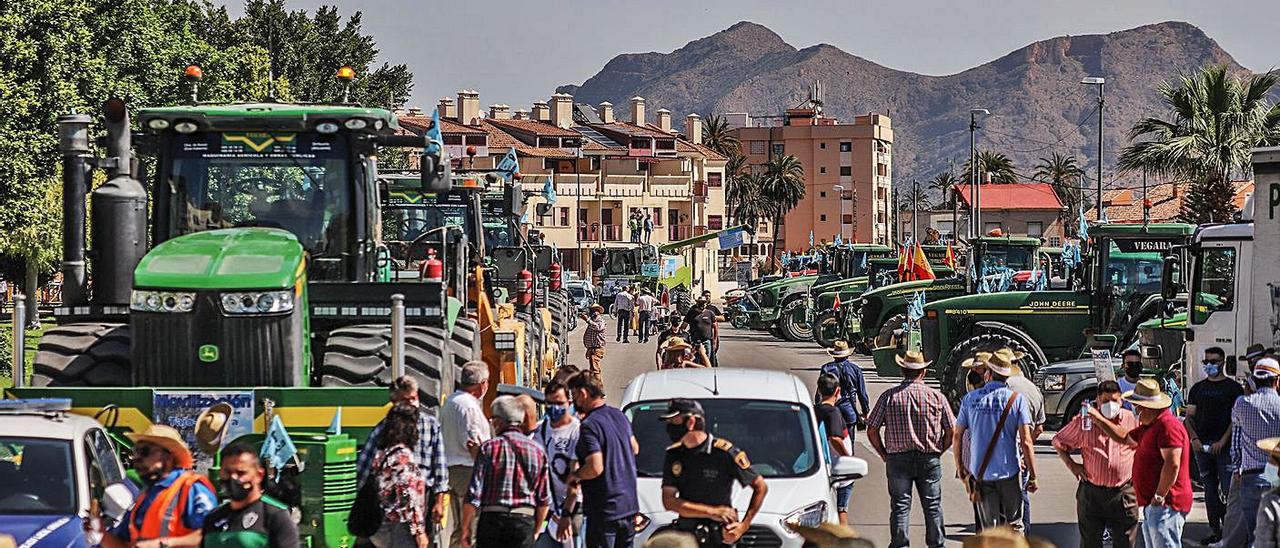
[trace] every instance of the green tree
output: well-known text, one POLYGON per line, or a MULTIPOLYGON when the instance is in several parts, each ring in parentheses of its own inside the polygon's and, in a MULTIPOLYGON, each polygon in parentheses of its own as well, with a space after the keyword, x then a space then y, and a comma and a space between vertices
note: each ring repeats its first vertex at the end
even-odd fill
POLYGON ((768 202, 762 196, 763 183, 764 177, 760 174, 745 171, 740 173, 733 179, 734 183, 727 189, 727 200, 730 213, 737 223, 747 226, 752 237, 752 244, 749 248, 750 261, 754 264, 755 248, 755 237, 760 221, 769 218, 772 214, 772 210, 768 202))
POLYGON ((927 184, 928 188, 938 191, 942 201, 949 207, 954 207, 955 196, 951 190, 958 184, 963 183, 952 171, 948 170, 937 174, 927 184))
POLYGON ((740 153, 740 142, 729 127, 727 120, 717 114, 707 117, 702 129, 702 136, 703 144, 727 157, 740 153))
POLYGON ((1150 117, 1139 121, 1130 129, 1129 136, 1135 143, 1124 148, 1118 161, 1121 172, 1143 171, 1176 180, 1192 181, 1191 188, 1183 205, 1181 216, 1185 221, 1199 223, 1228 221, 1235 211, 1231 201, 1235 191, 1230 182, 1233 175, 1248 175, 1250 171, 1250 152, 1253 147, 1280 142, 1280 108, 1268 98, 1279 77, 1273 72, 1242 79, 1229 73, 1225 66, 1209 66, 1171 82, 1162 82, 1157 89, 1172 118, 1150 117))
POLYGON ((766 203, 773 218, 773 251, 777 254, 780 226, 785 215, 803 199, 806 192, 803 166, 794 155, 775 155, 768 161, 761 183, 761 198, 766 203))
MULTIPOLYGON (((1009 184, 1017 182, 1016 168, 1012 160, 1005 153, 989 150, 978 151, 977 157, 979 172, 979 181, 984 173, 991 173, 991 183, 998 184, 1009 184)), ((967 159, 964 165, 965 173, 971 173, 970 163, 967 159)))
POLYGON ((1066 208, 1063 214, 1064 225, 1067 229, 1068 233, 1073 235, 1078 225, 1072 222, 1079 217, 1083 201, 1082 179, 1085 174, 1073 155, 1064 155, 1054 151, 1049 157, 1041 157, 1034 169, 1033 178, 1051 185, 1060 200, 1066 208))

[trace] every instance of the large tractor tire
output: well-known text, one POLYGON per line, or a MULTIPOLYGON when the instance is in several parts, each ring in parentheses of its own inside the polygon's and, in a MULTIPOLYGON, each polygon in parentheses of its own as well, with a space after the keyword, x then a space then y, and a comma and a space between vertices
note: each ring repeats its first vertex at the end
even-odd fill
POLYGON ((815 320, 812 331, 814 342, 825 348, 832 348, 836 340, 841 339, 842 321, 839 311, 835 310, 829 310, 817 315, 815 320))
POLYGON ((785 340, 792 342, 798 342, 812 340, 812 328, 806 320, 805 298, 795 298, 783 305, 778 320, 779 330, 785 340))
POLYGON ((445 392, 452 392, 456 387, 452 385, 461 375, 462 368, 467 362, 482 359, 482 354, 477 320, 460 316, 456 321, 449 343, 450 355, 453 367, 453 382, 446 383, 445 392))
POLYGON ((573 321, 576 317, 573 312, 571 303, 568 294, 564 291, 556 291, 549 294, 548 304, 552 317, 552 332, 559 346, 559 360, 562 362, 569 351, 569 335, 573 328, 573 321))
MULTIPOLYGON (((325 343, 320 372, 322 386, 388 386, 392 380, 391 363, 391 330, 389 325, 357 325, 335 329, 330 333, 325 343)), ((454 376, 449 348, 449 338, 444 328, 408 325, 405 329, 405 372, 418 382, 420 402, 429 407, 441 405, 446 394, 445 388, 452 388, 454 376)))
POLYGON ((969 391, 966 382, 967 369, 960 367, 964 360, 971 358, 979 352, 993 352, 1004 347, 1028 354, 1022 361, 1024 375, 1032 379, 1040 365, 1036 361, 1033 353, 1017 339, 1002 333, 984 333, 963 340, 953 348, 949 356, 940 387, 948 397, 953 407, 957 407, 965 394, 969 391))
POLYGON ((81 323, 57 326, 45 332, 39 343, 32 373, 32 384, 39 387, 48 386, 131 386, 130 330, 127 324, 109 323, 81 323))
POLYGON ((895 332, 905 328, 907 320, 907 316, 903 313, 899 313, 889 318, 881 327, 874 340, 874 348, 881 348, 891 346, 894 342, 895 332))

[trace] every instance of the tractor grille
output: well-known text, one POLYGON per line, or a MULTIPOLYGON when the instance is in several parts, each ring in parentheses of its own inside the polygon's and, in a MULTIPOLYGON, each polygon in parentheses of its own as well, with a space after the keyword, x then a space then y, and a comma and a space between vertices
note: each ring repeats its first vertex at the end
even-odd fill
POLYGON ((184 386, 292 386, 300 383, 302 370, 301 309, 297 308, 290 314, 271 316, 227 316, 223 314, 215 294, 199 294, 193 312, 181 314, 135 312, 131 314, 132 346, 135 385, 179 387, 184 386), (200 349, 207 345, 217 347, 217 358, 211 361, 200 360, 200 349))
POLYGON ((761 526, 751 526, 743 536, 735 545, 739 547, 764 548, 774 548, 781 547, 783 543, 782 539, 775 533, 767 527, 761 526))
POLYGON ((345 512, 349 511, 357 495, 357 470, 355 460, 341 463, 325 463, 323 469, 324 479, 323 494, 324 492, 323 512, 345 512))

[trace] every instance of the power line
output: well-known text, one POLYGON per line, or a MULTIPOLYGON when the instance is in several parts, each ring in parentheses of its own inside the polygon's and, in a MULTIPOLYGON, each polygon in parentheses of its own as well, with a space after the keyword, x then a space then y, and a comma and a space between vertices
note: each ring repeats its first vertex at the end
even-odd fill
MULTIPOLYGON (((1014 153, 1021 154, 1039 152, 1062 145, 1069 136, 1053 135, 1059 139, 1055 142, 1043 141, 1032 138, 999 131, 983 127, 984 132, 1039 144, 1045 145, 1039 148, 1024 150, 1019 150, 1011 149, 1010 151, 1014 153)), ((1091 121, 1094 116, 1099 112, 1096 106, 1090 113, 1075 126, 1074 130, 1078 130, 1091 121)), ((1081 145, 1081 150, 1086 145, 1081 145)))

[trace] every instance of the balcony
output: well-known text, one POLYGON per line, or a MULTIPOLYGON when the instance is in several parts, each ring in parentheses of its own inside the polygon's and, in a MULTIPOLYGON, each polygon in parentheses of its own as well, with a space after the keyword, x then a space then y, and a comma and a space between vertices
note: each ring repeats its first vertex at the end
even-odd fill
POLYGON ((672 225, 668 227, 668 239, 673 242, 690 238, 694 236, 694 226, 685 224, 687 225, 672 225))
POLYGON ((590 227, 578 227, 578 238, 583 241, 593 241, 597 242, 601 241, 612 242, 622 241, 622 234, 623 230, 621 225, 605 225, 602 227, 593 223, 590 227), (600 238, 603 234, 603 240, 600 238), (603 231, 599 230, 603 227, 603 231))

